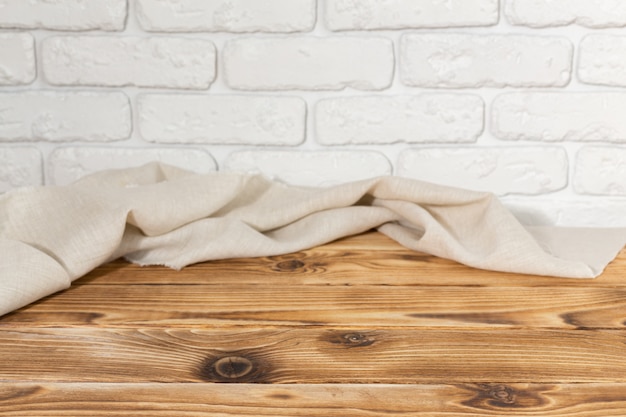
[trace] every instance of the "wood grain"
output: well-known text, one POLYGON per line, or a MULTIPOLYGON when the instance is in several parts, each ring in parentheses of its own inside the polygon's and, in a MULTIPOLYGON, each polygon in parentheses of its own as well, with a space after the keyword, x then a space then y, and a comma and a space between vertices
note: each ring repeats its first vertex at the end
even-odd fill
POLYGON ((0 357, 6 358, 0 366, 1 379, 5 381, 109 382, 241 382, 280 383, 406 383, 523 382, 626 382, 626 334, 622 331, 610 331, 468 330, 429 329, 425 331, 332 329, 320 329, 238 330, 230 328, 221 330, 177 329, 125 329, 43 328, 7 330, 0 333, 0 357))
POLYGON ((123 384, 89 383, 61 384, 57 383, 35 384, 31 383, 11 384, 0 384, 0 416, 77 417, 177 416, 194 417, 221 416, 239 417, 248 416, 370 417, 374 416, 411 417, 484 417, 498 415, 572 417, 588 416, 605 417, 621 417, 626 415, 626 384, 485 384, 433 385, 361 385, 342 384, 320 385, 198 384, 123 384))
POLYGON ((161 267, 139 267, 120 261, 101 266, 74 284, 72 288, 0 318, 0 416, 314 416, 516 416, 605 417, 626 415, 626 251, 622 252, 602 276, 594 280, 561 279, 482 271, 408 250, 378 233, 366 233, 305 251, 282 256, 210 262, 190 266, 179 272, 161 267))
POLYGON ((366 285, 407 286, 457 286, 534 287, 547 286, 570 287, 587 287, 592 280, 594 287, 626 287, 626 249, 619 254, 616 261, 610 264, 602 276, 593 280, 544 277, 479 270, 448 260, 409 250, 381 234, 372 232, 347 238, 317 248, 280 256, 223 260, 191 265, 178 272, 164 267, 139 267, 119 260, 103 266, 75 282, 74 285, 181 284, 223 285, 235 283, 244 284, 279 285, 366 285))
POLYGON ((289 326, 306 325, 329 326, 425 327, 487 327, 585 328, 626 329, 626 288, 530 287, 509 288, 483 287, 411 287, 360 285, 356 286, 284 286, 229 283, 221 285, 91 285, 79 286, 8 316, 0 321, 0 329, 27 323, 33 326, 72 325, 127 327, 148 326, 289 326))

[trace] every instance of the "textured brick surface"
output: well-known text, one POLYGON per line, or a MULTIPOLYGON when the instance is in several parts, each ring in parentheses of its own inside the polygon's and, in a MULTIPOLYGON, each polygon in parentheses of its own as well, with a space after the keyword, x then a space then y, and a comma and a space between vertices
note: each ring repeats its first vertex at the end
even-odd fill
POLYGON ((42 171, 42 156, 39 150, 33 147, 10 147, 8 148, 0 148, 0 193, 5 192, 14 188, 25 186, 32 186, 41 185, 43 180, 42 171))
POLYGON ((592 225, 626 225, 621 209, 625 206, 623 155, 626 149, 626 24, 626 0, 14 0, 0 0, 0 151, 0 189, 42 181, 41 170, 63 183, 98 169, 130 166, 158 159, 195 170, 225 168, 263 172, 278 179, 308 185, 324 185, 390 173, 411 175, 436 182, 492 190, 508 198, 530 203, 525 209, 548 210, 547 222, 592 225))
POLYGON ((569 141, 626 141, 626 118, 623 113, 626 108, 626 93, 607 92, 609 93, 511 93, 498 96, 494 101, 492 107, 492 133, 501 139, 514 140, 569 141))
POLYGON ((75 140, 92 141, 109 141, 125 139, 129 137, 131 130, 131 113, 129 100, 124 93, 110 93, 33 91, 18 93, 0 93, 0 141, 38 140, 55 141, 71 141, 75 140))
POLYGON ((505 5, 505 14, 509 22, 516 25, 523 25, 537 28, 575 24, 591 28, 621 27, 626 26, 626 3, 622 0, 506 0, 505 5))
POLYGON ((441 184, 492 192, 502 195, 511 193, 535 195, 555 191, 566 186, 568 167, 567 156, 563 149, 556 147, 485 147, 481 148, 437 148, 408 150, 402 153, 398 162, 398 174, 400 175, 441 184))
POLYGON ((336 90, 348 87, 363 90, 379 90, 389 86, 393 77, 394 63, 393 45, 389 39, 366 37, 293 37, 274 38, 258 37, 233 40, 227 43, 224 52, 224 65, 227 84, 233 88, 245 90, 286 90, 291 89, 336 90))
POLYGON ((598 34, 594 35, 588 35, 581 41, 580 45, 578 75, 579 79, 584 83, 622 87, 626 86, 626 36, 617 36, 611 35, 598 34))
POLYGON ((412 86, 456 88, 475 87, 498 87, 513 86, 517 87, 564 86, 569 82, 571 74, 572 44, 565 38, 542 36, 443 34, 410 34, 402 36, 400 50, 400 75, 403 83, 412 86))
POLYGON ((316 0, 159 0, 137 0, 137 17, 140 25, 144 30, 153 31, 178 32, 198 31, 253 32, 291 32, 308 31, 313 28, 316 18, 316 0))
POLYGON ((34 39, 30 34, 22 33, 0 33, 0 86, 5 85, 12 85, 29 84, 35 79, 36 73, 34 39))
POLYGON ((576 160, 574 180, 574 187, 576 192, 582 194, 601 195, 626 196, 626 149, 603 146, 588 146, 583 148, 578 152, 576 160))
POLYGON ((321 151, 312 152, 291 151, 239 151, 230 155, 226 161, 225 169, 251 173, 262 173, 267 176, 287 183, 308 186, 326 186, 391 174, 391 166, 388 160, 380 153, 371 151, 321 151))
POLYGON ((212 42, 207 40, 164 37, 145 37, 60 36, 46 39, 43 43, 43 67, 46 80, 55 85, 135 86, 150 87, 205 89, 209 87, 215 76, 216 51, 212 42))
POLYGON ((349 144, 406 142, 410 143, 427 142, 474 142, 483 130, 484 104, 479 96, 467 94, 434 94, 409 96, 383 97, 378 96, 339 98, 321 100, 315 107, 315 123, 317 138, 320 143, 328 145, 349 144))
POLYGON ((48 179, 50 183, 60 185, 68 184, 88 174, 106 169, 118 169, 138 166, 155 161, 159 161, 191 171, 201 173, 208 173, 216 169, 215 161, 209 153, 205 151, 191 148, 184 149, 164 148, 122 148, 100 147, 62 147, 56 149, 50 156, 47 167, 48 179))
POLYGON ((296 97, 226 96, 155 94, 145 94, 138 98, 139 127, 142 137, 150 141, 176 143, 203 143, 269 145, 296 145, 304 141, 306 105, 302 99, 296 97))
POLYGON ((92 30, 97 29, 111 31, 123 30, 127 13, 127 0, 99 0, 95 1, 83 0, 0 0, 0 28, 22 28, 47 29, 71 31, 92 30))
POLYGON ((333 30, 395 29, 410 28, 429 28, 467 26, 482 26, 495 24, 498 20, 498 0, 450 0, 444 1, 422 0, 327 0, 326 7, 326 25, 333 30))

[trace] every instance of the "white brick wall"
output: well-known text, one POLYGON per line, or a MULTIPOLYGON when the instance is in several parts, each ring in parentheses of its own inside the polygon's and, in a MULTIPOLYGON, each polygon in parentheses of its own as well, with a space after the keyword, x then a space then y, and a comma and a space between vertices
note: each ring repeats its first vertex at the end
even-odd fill
POLYGON ((262 96, 145 94, 138 97, 138 112, 140 133, 143 138, 151 142, 261 145, 297 145, 304 141, 306 105, 302 99, 297 97, 272 97, 262 96))
POLYGON ((74 0, 35 1, 15 0, 0 0, 0 28, 43 29, 73 31, 92 30, 118 31, 124 29, 127 7, 126 0, 100 0, 96 1, 74 0))
POLYGON ((200 173, 208 173, 216 170, 216 164, 210 154, 202 150, 190 148, 185 149, 159 148, 144 149, 140 148, 73 147, 61 147, 53 151, 49 158, 48 171, 48 179, 50 183, 58 185, 68 184, 86 175, 105 169, 117 169, 142 165, 152 161, 158 161, 200 173))
POLYGON ((261 173, 269 177, 288 183, 306 186, 327 186, 392 174, 391 166, 388 160, 380 153, 368 151, 322 151, 312 152, 290 151, 239 151, 231 154, 226 161, 225 169, 251 173, 261 173))
POLYGON ((35 52, 34 39, 32 35, 25 33, 0 33, 0 86, 5 85, 14 85, 29 84, 34 80, 36 75, 35 52))
POLYGON ((328 0, 326 6, 326 24, 332 30, 402 29, 409 28, 436 28, 495 25, 498 20, 498 0, 452 0, 444 1, 422 0, 328 0))
POLYGON ((19 187, 42 185, 43 176, 42 173, 42 158, 41 153, 36 147, 9 147, 7 148, 0 148, 0 192, 4 192, 19 187))
POLYGON ((319 143, 326 145, 394 143, 399 142, 415 143, 426 142, 474 142, 483 130, 484 104, 480 96, 467 94, 442 94, 437 93, 411 96, 377 96, 325 99, 318 102, 315 109, 316 136, 319 143))
POLYGON ((294 32, 309 31, 314 27, 316 19, 316 2, 311 0, 163 0, 136 0, 137 18, 140 25, 146 31, 159 32, 216 32, 220 31, 233 32, 294 32))
POLYGON ((225 82, 234 89, 247 90, 337 90, 349 87, 361 90, 380 90, 389 86, 392 80, 394 65, 393 45, 389 39, 375 37, 306 37, 273 38, 260 37, 229 40, 224 49, 225 82))
POLYGON ((591 28, 621 27, 626 26, 626 2, 619 0, 511 0, 506 2, 505 15, 512 24, 540 28, 560 26, 575 24, 591 28))
POLYGON ((126 139, 130 136, 131 128, 130 104, 126 95, 120 92, 105 93, 91 92, 26 91, 14 93, 0 93, 0 142, 7 141, 13 142, 20 141, 40 140, 60 142, 65 141, 112 141, 126 139))
POLYGON ((21 186, 72 182, 82 175, 101 169, 127 167, 157 159, 196 171, 233 170, 260 172, 283 181, 305 185, 325 185, 382 175, 403 175, 445 184, 491 191, 503 196, 523 217, 534 210, 546 213, 536 221, 586 225, 625 225, 626 180, 626 3, 620 0, 0 0, 0 192, 21 186))
POLYGON ((215 46, 210 40, 162 37, 143 37, 59 36, 46 39, 42 45, 42 59, 44 74, 47 81, 54 85, 128 86, 198 89, 207 89, 215 78, 215 46))
POLYGON ((543 93, 506 93, 495 98, 492 105, 492 132, 498 138, 509 140, 570 141, 605 141, 626 142, 626 118, 623 113, 626 108, 626 93, 609 92, 597 93, 574 93, 547 92, 543 93))
POLYGON ((576 191, 584 194, 601 195, 626 196, 626 148, 617 149, 612 147, 602 146, 589 146, 581 149, 577 155, 577 162, 574 179, 574 186, 576 191))
POLYGON ((581 41, 578 74, 579 78, 583 83, 622 87, 626 86, 626 73, 624 70, 626 67, 626 36, 621 36, 598 34, 588 35, 581 41))
POLYGON ((424 149, 411 149, 402 153, 398 165, 398 173, 403 176, 459 187, 464 187, 482 191, 491 191, 501 195, 512 194, 540 194, 552 192, 562 189, 567 183, 567 157, 563 149, 554 147, 482 147, 484 148, 424 149))
POLYGON ((402 37, 400 47, 400 75, 403 82, 410 86, 455 88, 482 87, 558 87, 566 85, 570 79, 573 47, 567 39, 548 36, 488 35, 445 34, 409 34, 402 37))

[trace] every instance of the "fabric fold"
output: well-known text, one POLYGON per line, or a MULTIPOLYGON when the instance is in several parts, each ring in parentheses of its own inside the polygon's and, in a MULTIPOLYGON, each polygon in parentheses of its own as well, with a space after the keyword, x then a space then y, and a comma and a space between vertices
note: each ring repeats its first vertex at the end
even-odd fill
POLYGON ((70 283, 106 261, 121 257, 142 265, 159 264, 178 269, 192 263, 219 259, 278 255, 302 250, 374 228, 409 248, 460 262, 473 267, 508 272, 578 278, 590 278, 599 274, 626 242, 626 231, 621 229, 596 231, 557 228, 527 229, 491 194, 448 187, 397 177, 382 177, 325 188, 295 187, 272 181, 262 176, 223 172, 205 175, 198 175, 157 162, 142 167, 97 173, 64 187, 41 187, 16 190, 0 197, 0 249, 3 259, 0 268, 0 315, 67 287, 70 283))

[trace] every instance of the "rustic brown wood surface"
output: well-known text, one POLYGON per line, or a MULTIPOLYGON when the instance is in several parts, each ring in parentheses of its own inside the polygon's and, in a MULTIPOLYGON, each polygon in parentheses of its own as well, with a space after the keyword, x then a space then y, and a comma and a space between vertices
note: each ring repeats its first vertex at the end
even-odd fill
POLYGON ((78 281, 70 289, 0 318, 0 416, 505 416, 626 416, 626 250, 595 280, 561 279, 481 271, 405 249, 378 233, 368 233, 295 254, 274 257, 220 261, 193 265, 179 272, 160 267, 142 268, 119 261, 104 265, 78 281))

